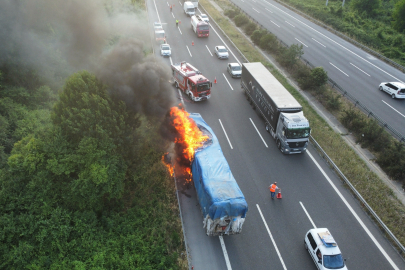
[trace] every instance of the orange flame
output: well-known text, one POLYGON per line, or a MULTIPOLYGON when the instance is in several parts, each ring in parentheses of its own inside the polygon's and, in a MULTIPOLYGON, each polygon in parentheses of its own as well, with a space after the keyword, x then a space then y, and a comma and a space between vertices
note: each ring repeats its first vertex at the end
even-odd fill
POLYGON ((174 169, 170 163, 166 162, 165 157, 168 153, 165 153, 162 157, 162 161, 163 163, 167 168, 171 176, 173 176, 174 170, 174 169))
POLYGON ((174 117, 173 121, 173 125, 181 137, 176 139, 175 143, 185 144, 185 148, 183 149, 183 153, 187 159, 191 162, 193 160, 196 149, 202 147, 204 142, 210 137, 203 134, 192 119, 189 118, 189 113, 184 110, 185 109, 180 109, 176 107, 172 107, 170 111, 170 116, 174 117))
MULTIPOLYGON (((209 137, 203 134, 198 127, 194 121, 190 118, 188 113, 182 108, 172 107, 169 112, 170 120, 170 124, 176 131, 176 137, 174 141, 176 145, 176 168, 179 166, 178 170, 176 169, 176 174, 181 175, 185 180, 187 184, 192 180, 191 163, 193 161, 196 149, 197 149, 203 146, 203 144, 209 137)), ((173 174, 174 168, 168 164, 162 156, 162 160, 168 168, 172 176, 173 174)))

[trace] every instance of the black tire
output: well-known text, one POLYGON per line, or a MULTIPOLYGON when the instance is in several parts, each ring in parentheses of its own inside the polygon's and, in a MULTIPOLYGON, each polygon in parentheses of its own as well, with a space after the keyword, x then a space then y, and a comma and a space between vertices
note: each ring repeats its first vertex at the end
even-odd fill
POLYGON ((307 251, 308 249, 308 247, 304 239, 304 246, 307 251))
POLYGON ((175 83, 175 86, 178 90, 179 88, 179 86, 177 80, 175 83))
POLYGON ((383 87, 381 85, 379 88, 380 91, 383 91, 383 87))
POLYGON ((276 143, 279 150, 281 151, 281 144, 280 140, 277 139, 276 143))
POLYGON ((392 94, 392 99, 395 99, 395 94, 392 94))
POLYGON ((267 123, 265 126, 267 132, 270 133, 270 127, 267 123))
POLYGON ((191 101, 193 101, 192 94, 190 92, 188 96, 191 101))

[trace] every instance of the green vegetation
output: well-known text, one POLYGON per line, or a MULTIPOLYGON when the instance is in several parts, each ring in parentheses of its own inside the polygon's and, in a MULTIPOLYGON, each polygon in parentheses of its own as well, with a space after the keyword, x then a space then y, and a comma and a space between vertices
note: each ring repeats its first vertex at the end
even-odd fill
MULTIPOLYGON (((0 66, 0 269, 187 269, 187 261, 174 184, 161 160, 168 143, 159 136, 159 120, 137 114, 116 97, 111 95, 112 91, 93 74, 85 70, 73 74, 56 47, 47 49, 40 66, 32 66, 32 59, 24 58, 24 51, 19 46, 15 46, 16 40, 4 40, 0 66)), ((137 6, 144 6, 144 1, 132 1, 137 6)), ((55 26, 49 33, 53 35, 58 30, 55 26)))
MULTIPOLYGON (((290 85, 285 77, 273 66, 250 44, 246 40, 245 36, 239 34, 235 28, 230 26, 230 21, 224 19, 222 14, 217 10, 206 0, 201 0, 200 3, 251 62, 261 61, 272 73, 292 94, 304 108, 304 113, 311 123, 312 135, 344 174, 402 244, 405 244, 405 221, 403 217, 405 213, 405 207, 395 196, 392 190, 374 173, 368 168, 364 162, 342 138, 342 134, 337 134, 315 111, 294 87, 290 85)), ((282 46, 275 40, 273 46, 268 46, 269 42, 273 42, 272 34, 263 29, 257 29, 252 34, 251 38, 254 43, 270 53, 283 67, 288 68, 291 75, 299 84, 301 88, 313 94, 325 107, 330 109, 346 126, 356 137, 359 143, 364 147, 370 146, 377 156, 377 161, 389 174, 397 179, 405 180, 405 147, 396 141, 372 120, 362 113, 338 93, 323 84, 327 75, 321 66, 312 70, 299 60, 292 65, 282 60, 289 51, 289 59, 296 59, 301 55, 298 46, 290 50, 282 46), (268 40, 262 42, 264 38, 268 40)), ((224 14, 234 14, 238 12, 233 10, 233 6, 226 0, 216 0, 217 4, 224 10, 224 14)))
POLYGON ((0 222, 2 229, 0 235, 0 269, 86 269, 90 268, 109 269, 180 269, 179 257, 184 248, 182 242, 177 203, 174 193, 174 184, 161 161, 162 153, 154 145, 160 143, 156 128, 127 109, 122 101, 112 99, 107 92, 107 88, 93 74, 83 71, 68 78, 58 100, 51 110, 50 103, 39 105, 34 97, 46 93, 55 96, 49 89, 11 91, 12 87, 6 86, 1 89, 1 121, 8 124, 2 126, 2 168, 0 172, 0 222), (15 101, 22 100, 24 104, 15 101))

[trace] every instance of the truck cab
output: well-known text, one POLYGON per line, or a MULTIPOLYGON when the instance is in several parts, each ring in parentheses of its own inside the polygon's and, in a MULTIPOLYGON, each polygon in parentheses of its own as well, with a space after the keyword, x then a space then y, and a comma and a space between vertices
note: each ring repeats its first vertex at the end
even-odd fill
POLYGON ((281 152, 287 154, 302 153, 306 151, 311 130, 309 126, 309 123, 302 111, 295 113, 280 113, 279 118, 278 124, 276 130, 276 143, 281 152))

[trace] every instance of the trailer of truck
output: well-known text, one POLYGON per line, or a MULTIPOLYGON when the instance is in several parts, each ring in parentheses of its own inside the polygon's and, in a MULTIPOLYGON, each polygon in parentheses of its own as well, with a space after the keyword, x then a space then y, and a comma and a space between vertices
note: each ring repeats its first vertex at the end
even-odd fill
POLYGON ((283 154, 305 153, 307 147, 311 130, 308 119, 303 115, 302 107, 298 102, 288 91, 267 69, 264 65, 259 62, 257 63, 243 63, 242 67, 241 86, 244 90, 246 96, 251 105, 264 120, 266 129, 276 141, 277 146, 283 154))
POLYGON ((223 154, 217 138, 212 130, 198 113, 191 113, 189 117, 194 120, 200 130, 209 137, 202 147, 197 149, 191 166, 192 176, 198 199, 203 216, 203 227, 209 236, 238 234, 241 233, 243 224, 248 210, 248 205, 237 183, 223 154))
POLYGON ((207 78, 202 75, 200 71, 190 64, 186 62, 182 62, 180 63, 176 63, 171 65, 175 87, 179 89, 185 93, 192 101, 201 101, 209 99, 211 96, 211 90, 212 84, 207 78))

